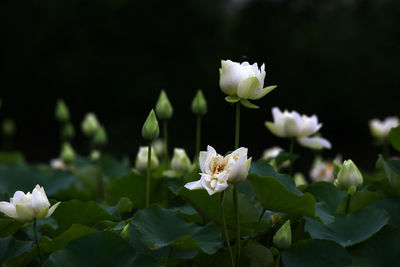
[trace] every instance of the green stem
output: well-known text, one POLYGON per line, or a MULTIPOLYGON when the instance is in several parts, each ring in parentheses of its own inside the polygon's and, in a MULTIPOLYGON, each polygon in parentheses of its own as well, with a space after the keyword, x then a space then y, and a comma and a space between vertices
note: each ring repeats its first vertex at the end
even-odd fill
POLYGON ((195 156, 195 162, 197 162, 198 157, 199 157, 201 141, 201 115, 197 116, 196 139, 195 156))
POLYGON ((226 241, 230 254, 232 266, 233 267, 235 266, 234 258, 233 255, 229 240, 229 238, 227 230, 225 216, 224 207, 225 191, 222 191, 221 196, 220 204, 221 214, 222 223, 224 231, 224 233, 226 241))
POLYGON ((165 260, 163 265, 166 266, 167 266, 167 264, 168 260, 171 255, 173 247, 171 246, 170 246, 168 254, 165 260))
POLYGON ((235 151, 239 146, 239 139, 240 123, 240 106, 241 106, 240 102, 237 102, 236 105, 236 114, 235 137, 235 151))
POLYGON ((40 247, 38 235, 37 230, 36 221, 36 217, 33 222, 33 230, 36 244, 38 251, 40 262, 42 266, 43 264, 43 259, 40 247))
POLYGON ((295 140, 294 138, 291 138, 289 152, 290 162, 289 175, 293 176, 293 155, 295 140))
POLYGON ((169 163, 168 145, 168 135, 167 120, 163 120, 163 133, 164 149, 164 161, 168 163, 169 163))
POLYGON ((263 210, 259 218, 259 221, 261 221, 266 211, 267 210, 263 208, 263 210))
POLYGON ((146 208, 149 207, 150 201, 150 186, 151 168, 151 142, 150 140, 148 147, 148 154, 147 169, 147 173, 146 190, 146 208))
POLYGON ((351 199, 351 195, 349 193, 347 198, 346 205, 346 212, 345 210, 346 214, 349 214, 350 208, 351 199))

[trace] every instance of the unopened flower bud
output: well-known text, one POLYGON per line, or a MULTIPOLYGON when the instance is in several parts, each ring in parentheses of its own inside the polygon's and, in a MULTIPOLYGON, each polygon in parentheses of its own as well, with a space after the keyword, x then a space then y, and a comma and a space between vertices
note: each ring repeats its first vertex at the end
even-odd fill
MULTIPOLYGON (((143 172, 147 171, 148 161, 148 147, 140 147, 137 155, 135 163, 135 167, 138 172, 143 172)), ((152 149, 151 154, 151 169, 153 170, 157 168, 159 164, 158 158, 154 152, 154 149, 152 149)))
POLYGON ((334 183, 338 188, 343 190, 348 191, 352 186, 357 187, 361 186, 363 182, 363 177, 361 173, 357 167, 352 160, 346 160, 342 165, 339 171, 338 176, 334 183))
POLYGON ((142 128, 142 135, 144 139, 151 141, 155 139, 159 136, 159 126, 154 110, 151 110, 142 128))
POLYGON ((61 122, 65 122, 69 121, 70 117, 70 115, 69 110, 67 106, 63 100, 59 99, 57 102, 55 112, 55 116, 57 120, 61 122))
POLYGON ((280 228, 276 233, 273 238, 273 243, 275 247, 282 249, 286 249, 290 247, 292 242, 291 229, 290 224, 290 220, 287 220, 280 228))
POLYGON ((206 114, 207 112, 207 103, 205 98, 202 92, 202 90, 198 90, 197 93, 192 102, 192 112, 197 115, 202 116, 206 114))
POLYGON ((10 118, 5 118, 2 125, 3 134, 7 136, 13 136, 15 134, 16 128, 14 120, 10 118))
POLYGON ((101 125, 100 124, 94 136, 93 142, 97 145, 103 145, 107 143, 107 134, 104 127, 101 125))
POLYGON ((101 152, 98 150, 93 150, 90 155, 90 159, 93 161, 97 161, 101 156, 101 152))
POLYGON ((99 123, 97 118, 95 114, 93 113, 87 113, 82 123, 82 130, 85 135, 89 137, 93 137, 97 131, 99 127, 99 123))
POLYGON ((75 152, 70 143, 64 143, 62 147, 61 153, 60 157, 64 163, 69 164, 75 161, 75 152))
POLYGON ((156 105, 156 109, 157 117, 162 120, 170 119, 172 117, 173 113, 173 108, 169 100, 167 95, 163 89, 160 94, 156 105))
POLYGON ((129 224, 127 224, 127 226, 126 224, 120 233, 120 236, 127 241, 128 241, 130 237, 129 224))
POLYGON ((303 174, 301 173, 296 173, 294 176, 294 181, 296 185, 296 187, 298 187, 302 185, 307 185, 307 182, 303 174))
POLYGON ((186 174, 186 173, 190 172, 190 171, 192 167, 190 160, 186 153, 184 149, 179 148, 175 148, 173 157, 171 161, 171 166, 174 171, 182 174, 186 174))
POLYGON ((69 140, 73 138, 75 135, 75 131, 74 126, 70 123, 68 123, 64 126, 63 126, 61 134, 63 139, 65 140, 69 140))

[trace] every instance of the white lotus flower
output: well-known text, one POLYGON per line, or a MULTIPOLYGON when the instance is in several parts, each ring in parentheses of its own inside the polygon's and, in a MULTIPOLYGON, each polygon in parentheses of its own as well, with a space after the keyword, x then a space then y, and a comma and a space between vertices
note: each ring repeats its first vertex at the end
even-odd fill
POLYGON ((247 159, 247 148, 242 147, 224 157, 224 156, 218 154, 212 146, 208 146, 206 151, 200 152, 199 160, 201 171, 202 171, 200 180, 188 183, 184 186, 190 190, 199 189, 206 189, 209 195, 224 191, 228 187, 228 183, 236 184, 245 180, 248 174, 251 162, 251 158, 247 159))
POLYGON ((0 211, 9 217, 22 221, 32 221, 35 219, 40 219, 50 217, 61 202, 57 203, 51 207, 47 197, 43 188, 38 185, 32 190, 32 195, 29 191, 26 195, 23 191, 16 191, 14 195, 10 200, 10 202, 6 202, 4 201, 0 202, 0 211))
POLYGON ((274 147, 269 148, 265 150, 264 150, 262 158, 264 160, 266 160, 277 157, 280 153, 284 151, 282 148, 276 146, 274 147))
MULTIPOLYGON (((135 163, 135 168, 136 168, 138 172, 143 172, 147 171, 148 155, 148 147, 143 146, 141 147, 140 147, 138 152, 137 155, 135 163)), ((159 164, 159 161, 155 152, 155 150, 156 149, 152 148, 151 155, 151 169, 153 170, 157 168, 159 164)))
POLYGON ((399 118, 395 117, 388 117, 384 119, 386 120, 381 121, 377 119, 374 119, 369 122, 369 125, 372 136, 373 136, 379 139, 386 139, 388 136, 391 129, 394 128, 398 127, 400 125, 399 118))
POLYGON ((221 60, 220 77, 220 87, 223 92, 229 96, 225 100, 233 103, 239 101, 244 105, 251 108, 258 108, 249 102, 248 99, 253 100, 260 99, 277 87, 275 86, 269 86, 263 89, 265 74, 266 76, 264 63, 259 70, 257 63, 251 65, 247 62, 239 63, 228 60, 221 60))
POLYGON ((325 162, 321 160, 316 160, 313 165, 312 169, 310 171, 310 176, 313 182, 323 181, 332 183, 334 179, 334 165, 330 162, 325 162))
POLYGON ((275 107, 272 110, 273 118, 274 122, 265 122, 265 126, 275 135, 279 137, 286 138, 296 138, 300 145, 314 149, 331 148, 331 145, 329 141, 323 138, 317 137, 309 137, 317 132, 322 127, 322 123, 318 123, 318 119, 316 115, 312 115, 311 117, 305 115, 301 115, 295 111, 290 112, 286 110, 282 113, 279 108, 275 107))
POLYGON ((192 167, 191 162, 184 149, 179 148, 175 148, 174 151, 173 157, 171 161, 171 167, 175 172, 184 174, 189 172, 190 171, 192 167))

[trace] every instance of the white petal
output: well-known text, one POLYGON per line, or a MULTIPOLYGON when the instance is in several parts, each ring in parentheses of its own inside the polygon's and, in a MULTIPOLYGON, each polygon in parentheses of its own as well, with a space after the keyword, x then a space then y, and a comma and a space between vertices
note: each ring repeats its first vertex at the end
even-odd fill
POLYGON ((251 162, 252 158, 247 159, 247 155, 242 155, 244 156, 241 156, 233 167, 230 173, 229 182, 235 184, 239 183, 245 180, 247 177, 251 162))
POLYGON ((14 207, 16 207, 16 219, 24 221, 31 221, 34 219, 35 215, 33 208, 30 205, 26 204, 18 204, 14 207))
POLYGON ((214 191, 210 192, 211 191, 208 191, 209 195, 212 195, 218 192, 223 192, 221 191, 227 190, 225 189, 229 186, 228 183, 224 183, 222 184, 217 184, 217 186, 216 186, 214 191))
POLYGON ((40 186, 38 190, 37 187, 33 190, 32 195, 32 200, 31 205, 37 214, 38 213, 43 209, 44 209, 50 206, 50 204, 48 200, 46 195, 42 193, 42 188, 41 190, 40 186))
POLYGON ((265 126, 271 131, 271 133, 279 137, 286 137, 283 132, 283 129, 276 124, 275 124, 271 122, 265 122, 265 126))
POLYGON ((57 207, 58 207, 61 202, 58 202, 55 204, 50 208, 48 213, 46 217, 48 217, 52 215, 57 207))
POLYGON ((14 194, 13 199, 13 205, 22 204, 29 204, 31 201, 31 197, 30 193, 26 194, 24 192, 20 191, 16 191, 14 194))
POLYGON ((190 190, 203 189, 203 187, 201 183, 201 180, 196 181, 187 183, 186 183, 184 187, 190 190))
POLYGON ((7 216, 14 218, 16 217, 16 211, 15 206, 11 204, 8 202, 3 201, 1 202, 0 203, 0 212, 4 213, 7 216))
POLYGON ((309 148, 316 149, 320 149, 325 148, 330 149, 331 147, 331 143, 326 139, 318 137, 312 137, 310 138, 299 138, 298 141, 301 145, 309 148))
POLYGON ((208 152, 204 151, 201 151, 199 155, 199 163, 201 171, 204 173, 205 171, 204 167, 207 159, 208 152))

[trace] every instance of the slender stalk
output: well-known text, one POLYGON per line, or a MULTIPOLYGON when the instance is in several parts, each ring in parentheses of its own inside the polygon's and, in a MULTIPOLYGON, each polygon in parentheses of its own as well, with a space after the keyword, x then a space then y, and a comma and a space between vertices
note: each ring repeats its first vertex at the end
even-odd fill
POLYGON ((261 221, 266 211, 267 210, 263 208, 263 210, 259 218, 259 221, 261 221))
POLYGON ((351 195, 349 193, 348 196, 346 203, 346 212, 345 210, 346 214, 349 214, 350 208, 351 199, 351 195))
POLYGON ((164 161, 168 163, 169 162, 168 145, 168 133, 167 120, 163 120, 163 133, 164 149, 164 161))
POLYGON ((148 154, 147 169, 147 173, 146 190, 146 208, 149 207, 150 201, 150 186, 151 168, 151 142, 150 140, 148 147, 148 154))
POLYGON ((295 140, 294 138, 291 138, 289 152, 290 162, 289 175, 293 176, 293 156, 295 140))
POLYGON ((201 117, 199 114, 197 117, 196 134, 196 139, 195 156, 195 162, 197 162, 198 157, 199 157, 201 141, 201 117))
POLYGON ((224 233, 226 241, 230 254, 232 266, 233 267, 235 266, 234 258, 233 255, 229 240, 229 238, 227 230, 225 216, 224 207, 225 191, 222 191, 221 196, 220 204, 221 214, 222 223, 224 231, 224 233))
MULTIPOLYGON (((240 225, 238 197, 237 185, 235 183, 234 187, 233 192, 234 207, 236 223, 237 233, 237 239, 236 237, 237 245, 237 264, 239 265, 241 247, 240 240, 241 235, 240 232, 240 225)), ((236 113, 235 134, 235 150, 238 149, 239 145, 239 141, 240 123, 240 109, 241 103, 237 101, 236 106, 236 113)))
POLYGON ((43 264, 43 259, 40 247, 38 235, 37 230, 36 221, 36 217, 33 222, 33 230, 36 244, 38 251, 40 262, 42 266, 43 264))

